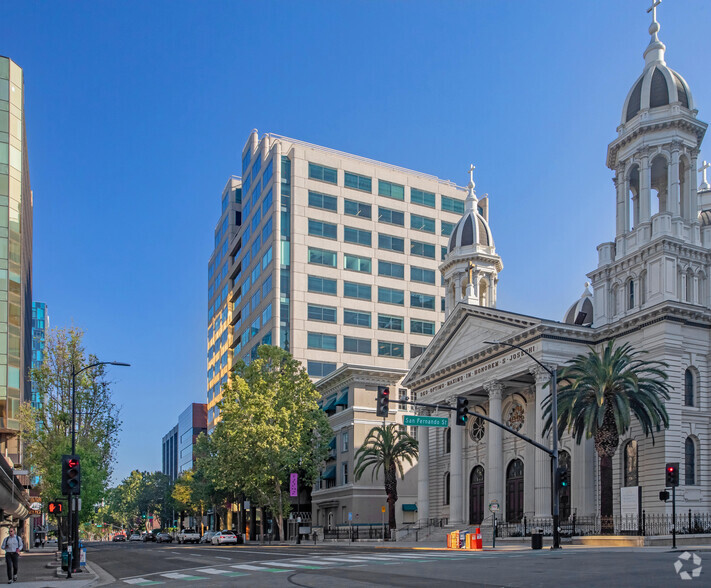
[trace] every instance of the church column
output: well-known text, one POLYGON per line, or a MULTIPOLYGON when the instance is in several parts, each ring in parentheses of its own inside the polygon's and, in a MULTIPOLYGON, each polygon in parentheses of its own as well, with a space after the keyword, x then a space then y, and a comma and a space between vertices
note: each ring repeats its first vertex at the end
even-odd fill
MULTIPOLYGON (((418 514, 418 521, 421 526, 426 526, 429 519, 429 427, 419 427, 417 434, 417 438, 419 447, 418 468, 418 498, 417 502, 418 514)), ((430 410, 424 410, 419 414, 430 415, 430 410)))
POLYGON ((668 176, 669 209, 674 217, 681 216, 681 203, 680 184, 679 169, 681 144, 675 140, 672 144, 671 159, 668 176))
MULTIPOLYGON (((551 517, 551 461, 549 455, 539 450, 536 452, 535 467, 535 517, 551 517)), ((549 387, 543 387, 550 382, 550 374, 541 367, 536 366, 529 371, 535 377, 535 408, 536 430, 535 440, 545 446, 549 446, 547 436, 542 435, 545 421, 542 404, 544 399, 549 395, 549 387)))
POLYGON ((698 178, 697 174, 698 158, 699 151, 695 149, 691 154, 691 160, 690 164, 688 188, 689 192, 689 221, 698 221, 698 178))
MULTIPOLYGON (((463 523, 462 513, 463 509, 463 478, 462 474, 463 466, 463 434, 466 428, 456 425, 456 412, 451 410, 449 420, 451 432, 450 475, 450 509, 449 524, 457 526, 463 523)), ((456 406, 456 397, 452 397, 451 403, 456 406)))
MULTIPOLYGON (((488 498, 488 502, 495 498, 503 508, 504 502, 503 488, 504 484, 503 459, 503 429, 489 424, 486 426, 487 436, 488 469, 485 476, 488 498)), ((484 384, 484 388, 489 395, 489 417, 498 422, 502 422, 502 399, 504 387, 500 381, 492 381, 484 384)))
POLYGON ((649 163, 649 156, 646 152, 641 155, 640 178, 640 223, 645 223, 650 222, 651 216, 651 167, 649 163))
POLYGON ((627 202, 626 195, 624 192, 625 183, 619 169, 618 169, 614 178, 613 177, 613 182, 616 188, 617 200, 616 234, 618 238, 626 232, 629 225, 628 219, 628 211, 629 207, 627 202))

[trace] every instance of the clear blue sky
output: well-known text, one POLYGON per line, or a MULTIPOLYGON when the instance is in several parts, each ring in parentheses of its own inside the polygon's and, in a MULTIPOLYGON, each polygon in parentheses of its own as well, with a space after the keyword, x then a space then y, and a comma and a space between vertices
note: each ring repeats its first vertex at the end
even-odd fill
MULTIPOLYGON (((625 96, 641 72, 651 16, 644 12, 652 0, 527 1, 195 2, 31 2, 4 3, 0 52, 24 67, 30 171, 34 196, 34 299, 48 303, 53 326, 77 325, 85 329, 87 348, 101 359, 131 362, 132 368, 109 368, 124 424, 115 476, 118 481, 134 469, 160 469, 160 440, 190 401, 205 402, 207 271, 222 189, 230 175, 240 173, 240 152, 251 129, 273 132, 429 173, 466 185, 469 163, 475 163, 478 193, 490 193, 493 236, 505 266, 499 281, 499 308, 557 319, 582 292, 586 273, 597 266, 596 245, 614 238, 614 188, 605 161, 607 144, 615 138, 625 96)), ((688 80, 702 120, 711 121, 710 37, 711 3, 706 0, 665 0, 658 11, 668 64, 688 80)), ((711 160, 708 146, 700 156, 711 160)))

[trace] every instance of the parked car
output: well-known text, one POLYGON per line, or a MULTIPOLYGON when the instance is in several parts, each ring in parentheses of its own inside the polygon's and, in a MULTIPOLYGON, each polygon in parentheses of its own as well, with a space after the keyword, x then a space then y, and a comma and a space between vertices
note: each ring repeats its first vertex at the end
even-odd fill
POLYGON ((235 534, 231 531, 224 530, 219 532, 215 533, 211 539, 211 543, 214 545, 233 544, 237 545, 237 538, 235 534))
POLYGON ((213 536, 218 532, 214 531, 206 531, 199 541, 199 543, 211 543, 211 540, 213 536))
POLYGON ((172 535, 166 532, 161 532, 156 535, 156 541, 159 543, 167 542, 168 543, 172 543, 173 539, 172 535))
POLYGON ((135 533, 131 535, 128 540, 131 541, 141 541, 141 536, 137 533, 135 533))
POLYGON ((112 541, 115 542, 125 542, 126 540, 126 535, 122 533, 116 533, 113 537, 112 541))
POLYGON ((199 533, 193 529, 184 529, 179 532, 177 537, 178 543, 199 543, 201 537, 199 533))
POLYGON ((156 542, 156 538, 155 534, 151 533, 143 533, 142 538, 143 543, 147 542, 156 542))

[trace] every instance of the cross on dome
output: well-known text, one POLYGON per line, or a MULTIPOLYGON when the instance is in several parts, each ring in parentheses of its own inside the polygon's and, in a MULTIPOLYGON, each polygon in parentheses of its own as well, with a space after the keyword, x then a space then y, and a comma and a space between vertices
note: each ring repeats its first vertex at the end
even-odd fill
POLYGON ((469 187, 474 187, 475 183, 474 185, 473 173, 475 168, 475 165, 473 164, 471 164, 469 169, 470 179, 469 187))
POLYGON ((654 0, 654 1, 653 5, 649 8, 647 9, 647 13, 652 12, 653 16, 653 22, 659 24, 657 23, 656 12, 656 8, 661 4, 662 0, 654 0))

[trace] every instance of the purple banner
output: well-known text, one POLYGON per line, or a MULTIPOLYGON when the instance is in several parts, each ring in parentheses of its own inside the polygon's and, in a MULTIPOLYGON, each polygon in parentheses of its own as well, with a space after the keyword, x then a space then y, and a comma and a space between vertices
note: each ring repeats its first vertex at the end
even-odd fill
POLYGON ((298 473, 290 473, 290 497, 298 497, 298 473))

